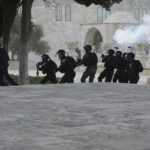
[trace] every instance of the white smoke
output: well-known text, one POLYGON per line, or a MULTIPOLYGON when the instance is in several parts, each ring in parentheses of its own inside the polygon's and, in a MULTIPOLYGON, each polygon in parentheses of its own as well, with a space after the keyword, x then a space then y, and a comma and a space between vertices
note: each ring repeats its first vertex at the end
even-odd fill
POLYGON ((145 15, 143 18, 143 23, 141 25, 134 27, 136 26, 131 27, 127 27, 123 29, 118 29, 115 34, 113 38, 118 44, 124 44, 128 43, 132 44, 139 43, 150 43, 150 15, 145 15))

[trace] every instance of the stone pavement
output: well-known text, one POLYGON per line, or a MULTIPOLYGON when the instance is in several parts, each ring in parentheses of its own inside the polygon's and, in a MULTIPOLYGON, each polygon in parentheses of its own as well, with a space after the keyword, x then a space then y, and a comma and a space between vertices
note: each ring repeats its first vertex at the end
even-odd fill
POLYGON ((127 85, 119 84, 96 83, 92 84, 84 84, 66 85, 68 84, 60 85, 30 86, 10 87, 0 87, 0 150, 150 150, 150 87, 146 86, 127 85))

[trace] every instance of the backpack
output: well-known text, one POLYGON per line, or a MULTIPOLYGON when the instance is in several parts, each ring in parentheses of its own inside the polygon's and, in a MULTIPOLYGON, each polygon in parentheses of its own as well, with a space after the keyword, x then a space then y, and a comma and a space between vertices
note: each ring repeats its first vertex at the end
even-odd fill
POLYGON ((97 55, 94 53, 88 53, 87 56, 86 63, 85 61, 85 66, 89 67, 90 66, 97 66, 98 60, 97 55))
POLYGON ((111 68, 112 69, 116 68, 117 63, 116 60, 115 56, 107 56, 105 66, 107 68, 111 68))
POLYGON ((138 60, 136 60, 136 65, 138 73, 143 72, 143 67, 140 61, 138 60))
POLYGON ((70 69, 75 69, 77 65, 77 64, 73 57, 67 56, 67 59, 70 69))

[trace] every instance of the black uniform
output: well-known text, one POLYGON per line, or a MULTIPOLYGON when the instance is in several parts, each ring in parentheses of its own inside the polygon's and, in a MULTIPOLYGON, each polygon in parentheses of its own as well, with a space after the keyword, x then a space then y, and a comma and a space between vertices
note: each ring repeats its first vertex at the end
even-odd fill
POLYGON ((83 65, 87 67, 81 78, 81 82, 83 83, 87 81, 86 80, 89 76, 89 82, 93 82, 94 80, 97 69, 97 67, 98 59, 96 54, 91 52, 86 53, 83 57, 83 58, 80 64, 80 65, 85 64, 83 65))
POLYGON ((104 65, 105 68, 103 72, 102 71, 99 77, 98 76, 98 81, 101 82, 102 82, 102 81, 105 77, 105 82, 111 82, 113 76, 114 70, 116 67, 116 59, 114 55, 110 55, 104 56, 103 54, 102 61, 102 62, 106 63, 104 65))
POLYGON ((129 61, 127 65, 129 77, 129 83, 133 84, 137 84, 140 78, 139 73, 143 71, 143 67, 140 61, 138 60, 132 60, 130 63, 129 61))
POLYGON ((57 66, 55 62, 50 59, 47 60, 43 61, 37 64, 38 69, 41 71, 42 71, 43 74, 47 74, 46 75, 41 81, 41 84, 44 84, 48 81, 52 81, 50 82, 54 84, 57 83, 56 74, 57 70, 57 66))
POLYGON ((11 83, 13 85, 18 85, 10 76, 8 72, 9 63, 7 62, 10 60, 8 54, 4 48, 0 48, 0 85, 7 85, 7 82, 6 84, 5 79, 11 83))
POLYGON ((118 81, 120 83, 128 83, 128 78, 127 65, 127 61, 122 57, 116 57, 116 64, 117 70, 114 76, 113 81, 114 83, 118 81))
POLYGON ((65 56, 61 58, 61 64, 59 68, 58 67, 58 71, 61 71, 59 72, 64 73, 64 75, 61 80, 60 83, 74 83, 74 79, 76 74, 74 70, 76 66, 76 62, 75 61, 72 57, 68 56, 67 57, 65 56))

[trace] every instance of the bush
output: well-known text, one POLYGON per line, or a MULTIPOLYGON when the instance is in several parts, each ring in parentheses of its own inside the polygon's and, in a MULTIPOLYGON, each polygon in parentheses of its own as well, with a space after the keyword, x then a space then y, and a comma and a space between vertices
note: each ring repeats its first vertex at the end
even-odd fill
MULTIPOLYGON (((40 80, 41 81, 43 77, 37 76, 29 76, 30 82, 30 84, 40 84, 40 80)), ((19 77, 16 75, 10 75, 18 84, 19 81, 19 77)), ((45 83, 48 84, 50 84, 50 82, 45 83)))

